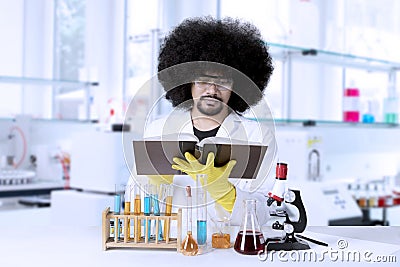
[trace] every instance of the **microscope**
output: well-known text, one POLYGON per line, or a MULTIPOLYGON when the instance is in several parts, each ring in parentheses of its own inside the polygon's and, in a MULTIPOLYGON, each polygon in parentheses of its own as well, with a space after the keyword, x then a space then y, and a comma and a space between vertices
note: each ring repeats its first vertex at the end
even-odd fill
POLYGON ((281 217, 285 218, 282 224, 278 220, 272 224, 272 229, 277 230, 281 230, 285 233, 283 237, 269 238, 266 239, 265 246, 267 251, 276 250, 274 251, 284 250, 288 251, 293 250, 303 250, 310 249, 308 243, 295 237, 295 233, 300 233, 305 230, 307 223, 307 215, 300 195, 300 191, 291 189, 286 190, 287 167, 287 163, 278 163, 276 169, 276 178, 275 183, 272 189, 268 194, 267 205, 270 207, 276 200, 276 207, 281 207, 284 201, 286 205, 292 205, 299 211, 299 217, 297 221, 292 221, 289 217, 288 211, 284 209, 280 210, 271 211, 269 216, 281 217))

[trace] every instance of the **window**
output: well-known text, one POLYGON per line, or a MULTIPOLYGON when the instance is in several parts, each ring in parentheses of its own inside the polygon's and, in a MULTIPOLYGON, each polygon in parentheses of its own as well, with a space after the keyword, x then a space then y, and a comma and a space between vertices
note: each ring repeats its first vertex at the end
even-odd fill
MULTIPOLYGON (((87 75, 84 68, 85 52, 85 22, 86 1, 78 0, 57 0, 55 7, 55 17, 54 21, 55 27, 55 42, 54 65, 54 78, 59 80, 86 81, 87 75)), ((54 104, 53 117, 61 119, 76 119, 82 117, 83 110, 84 94, 83 88, 55 86, 53 90, 55 99, 54 104)))

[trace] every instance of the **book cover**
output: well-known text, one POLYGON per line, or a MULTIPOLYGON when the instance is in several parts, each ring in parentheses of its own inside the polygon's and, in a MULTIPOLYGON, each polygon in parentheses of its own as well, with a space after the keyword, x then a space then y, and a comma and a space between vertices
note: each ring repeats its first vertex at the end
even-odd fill
POLYGON ((178 175, 182 173, 171 168, 174 156, 184 159, 184 154, 188 152, 195 156, 202 164, 206 163, 208 153, 213 152, 215 155, 214 165, 221 168, 231 160, 236 160, 237 162, 229 177, 232 178, 239 178, 252 179, 256 177, 268 147, 260 144, 247 142, 240 140, 234 140, 229 138, 219 137, 212 137, 206 138, 199 142, 196 136, 187 134, 181 134, 177 135, 171 135, 152 138, 147 138, 144 140, 133 140, 133 146, 137 175, 178 175))

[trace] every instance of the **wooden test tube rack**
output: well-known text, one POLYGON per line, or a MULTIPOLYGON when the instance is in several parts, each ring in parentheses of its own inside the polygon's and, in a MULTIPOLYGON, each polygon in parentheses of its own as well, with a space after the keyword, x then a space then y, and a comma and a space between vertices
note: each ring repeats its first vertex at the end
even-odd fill
POLYGON ((181 250, 182 216, 182 210, 179 208, 177 213, 173 213, 169 216, 162 215, 158 216, 152 215, 145 215, 142 213, 141 215, 127 214, 116 214, 108 207, 103 211, 102 218, 102 234, 103 250, 106 250, 110 248, 145 248, 176 249, 179 253, 181 250), (167 222, 171 227, 171 222, 175 220, 177 221, 177 238, 171 238, 169 234, 165 236, 165 240, 158 240, 157 235, 155 239, 148 240, 148 229, 147 224, 151 221, 156 221, 156 226, 155 233, 158 233, 162 221, 167 222), (136 227, 138 224, 139 220, 144 220, 144 232, 141 237, 136 235, 132 238, 130 237, 130 233, 128 233, 129 227, 135 227, 134 233, 136 233, 136 227), (123 230, 124 236, 118 238, 116 233, 119 231, 119 221, 123 221, 123 230), (110 234, 110 222, 113 218, 114 222, 114 238, 110 234), (127 221, 134 222, 133 226, 127 221))

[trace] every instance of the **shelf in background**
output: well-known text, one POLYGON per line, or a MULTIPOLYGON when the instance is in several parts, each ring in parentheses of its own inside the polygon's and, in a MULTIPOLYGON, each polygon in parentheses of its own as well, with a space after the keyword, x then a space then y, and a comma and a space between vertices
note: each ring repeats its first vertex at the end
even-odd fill
POLYGON ((269 47, 269 51, 273 58, 280 59, 284 59, 288 57, 294 57, 299 58, 300 56, 302 61, 311 61, 320 63, 324 63, 343 66, 344 67, 351 67, 369 70, 374 71, 393 71, 400 70, 400 62, 397 62, 381 59, 367 57, 350 54, 311 48, 274 43, 266 43, 269 47))
MULTIPOLYGON (((293 119, 274 119, 275 126, 291 126, 318 127, 322 126, 333 127, 343 127, 366 128, 396 128, 400 129, 399 124, 378 122, 373 123, 351 122, 336 121, 320 120, 293 119)), ((271 119, 258 119, 258 121, 263 122, 271 122, 271 119)), ((249 119, 256 120, 251 118, 249 119)))
POLYGON ((305 127, 322 126, 335 127, 339 127, 372 128, 399 128, 399 124, 387 123, 378 122, 374 123, 351 122, 338 121, 316 120, 294 120, 280 119, 276 119, 275 122, 276 126, 277 125, 298 124, 305 127))
POLYGON ((66 80, 60 80, 41 78, 20 77, 6 76, 0 76, 0 83, 12 83, 21 84, 42 85, 58 86, 73 87, 80 87, 97 86, 100 84, 97 82, 82 81, 66 80))

